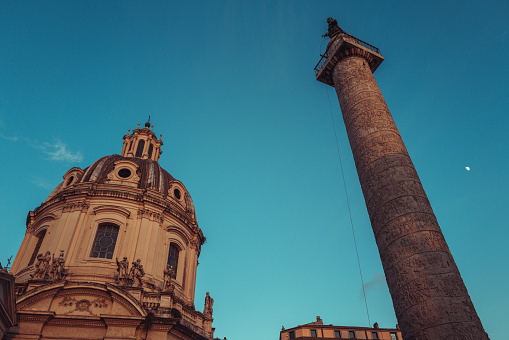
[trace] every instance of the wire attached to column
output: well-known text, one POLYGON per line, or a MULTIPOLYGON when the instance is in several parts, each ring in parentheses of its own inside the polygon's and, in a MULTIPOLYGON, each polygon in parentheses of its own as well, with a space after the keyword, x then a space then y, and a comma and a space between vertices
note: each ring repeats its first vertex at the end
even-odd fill
POLYGON ((326 87, 326 90, 329 103, 330 111, 334 133, 336 142, 337 150, 340 166, 342 177, 345 193, 349 215, 351 227, 356 253, 361 282, 362 286, 362 290, 367 314, 368 321, 368 325, 371 326, 368 306, 365 291, 363 278, 359 256, 356 240, 352 217, 347 190, 342 163, 337 135, 335 125, 330 98, 328 90, 328 87, 326 87))

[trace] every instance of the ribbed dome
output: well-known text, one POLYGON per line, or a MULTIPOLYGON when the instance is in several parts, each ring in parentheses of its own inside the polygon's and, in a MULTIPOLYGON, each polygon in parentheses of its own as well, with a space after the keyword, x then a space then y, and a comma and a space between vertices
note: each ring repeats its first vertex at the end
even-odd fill
POLYGON ((174 179, 166 170, 162 169, 158 162, 150 159, 144 159, 132 157, 125 157, 118 155, 110 155, 99 159, 86 169, 83 176, 79 182, 88 182, 105 183, 108 175, 110 173, 114 170, 116 161, 125 160, 136 163, 139 167, 139 173, 137 174, 140 178, 138 188, 143 189, 153 189, 165 195, 168 191, 168 183, 174 179))

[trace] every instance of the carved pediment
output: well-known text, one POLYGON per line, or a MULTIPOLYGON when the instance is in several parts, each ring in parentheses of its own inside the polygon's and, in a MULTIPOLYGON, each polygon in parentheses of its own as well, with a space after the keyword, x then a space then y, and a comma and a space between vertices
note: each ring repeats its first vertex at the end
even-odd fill
POLYGON ((22 296, 18 298, 17 307, 18 311, 30 311, 51 312, 58 316, 79 316, 88 317, 108 315, 131 317, 145 316, 146 313, 140 303, 132 296, 128 293, 108 285, 89 284, 85 283, 62 282, 60 283, 50 284, 28 291, 22 296))

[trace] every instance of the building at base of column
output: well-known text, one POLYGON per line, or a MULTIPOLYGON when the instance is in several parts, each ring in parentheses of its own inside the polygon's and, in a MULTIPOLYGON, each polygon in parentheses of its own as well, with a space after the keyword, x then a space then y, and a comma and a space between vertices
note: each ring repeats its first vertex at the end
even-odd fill
POLYGON ((197 223, 192 199, 184 185, 159 166, 162 142, 152 131, 153 127, 148 122, 143 129, 138 128, 124 135, 122 154, 102 157, 87 168, 73 167, 63 175, 63 180, 42 205, 28 213, 25 237, 10 270, 15 278, 15 310, 18 324, 5 331, 5 339, 214 339, 212 311, 213 300, 207 292, 203 312, 196 310, 194 300, 196 273, 201 247, 205 239, 197 223))
POLYGON ((287 340, 291 339, 310 340, 317 338, 344 339, 371 339, 394 340, 403 340, 401 333, 398 327, 393 329, 391 328, 380 328, 376 322, 372 328, 368 327, 338 326, 332 325, 324 325, 322 319, 317 315, 317 321, 287 329, 283 327, 281 331, 279 340, 287 340))

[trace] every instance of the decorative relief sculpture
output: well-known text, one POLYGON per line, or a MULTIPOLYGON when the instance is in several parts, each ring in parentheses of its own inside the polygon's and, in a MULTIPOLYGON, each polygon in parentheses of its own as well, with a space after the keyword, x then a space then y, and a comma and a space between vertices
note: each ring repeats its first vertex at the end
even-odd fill
POLYGON ((60 254, 58 258, 55 258, 53 253, 51 268, 50 271, 50 277, 54 280, 62 280, 65 275, 66 275, 64 265, 65 261, 64 254, 64 250, 61 250, 60 254))
POLYGON ((203 314, 208 318, 212 318, 213 308, 212 309, 214 301, 210 296, 208 291, 207 293, 206 291, 205 303, 204 310, 203 314))
POLYGON ((129 273, 129 278, 132 280, 133 284, 137 282, 139 287, 142 287, 142 283, 141 279, 145 274, 143 267, 141 264, 141 260, 137 258, 136 262, 132 262, 132 266, 129 273))
POLYGON ((64 307, 74 306, 74 308, 64 314, 68 315, 74 312, 87 312, 91 315, 96 315, 90 309, 90 307, 100 308, 104 308, 108 306, 107 301, 103 298, 98 298, 92 301, 85 299, 78 300, 74 298, 70 297, 65 297, 58 305, 64 307))
POLYGON ((89 206, 89 204, 84 201, 80 202, 70 202, 66 204, 63 208, 63 212, 71 212, 75 211, 80 210, 83 212, 85 212, 88 210, 89 206))
POLYGON ((172 282, 172 280, 175 276, 175 272, 171 266, 169 265, 167 265, 164 271, 164 277, 163 290, 165 291, 169 291, 171 294, 174 290, 174 286, 172 282))
POLYGON ((139 208, 137 217, 138 219, 145 218, 149 219, 152 221, 157 221, 161 223, 162 223, 163 219, 162 215, 160 213, 146 209, 142 209, 144 208, 140 209, 139 208))
POLYGON ((43 256, 41 252, 41 254, 37 255, 37 261, 35 265, 35 271, 31 276, 32 278, 37 279, 45 279, 47 270, 49 269, 51 259, 52 259, 50 251, 47 251, 43 256))
POLYGON ((117 282, 121 282, 125 283, 128 279, 129 277, 128 266, 129 268, 129 263, 127 259, 127 257, 123 257, 123 259, 122 261, 118 261, 118 257, 116 260, 117 266, 117 272, 119 273, 117 282))

